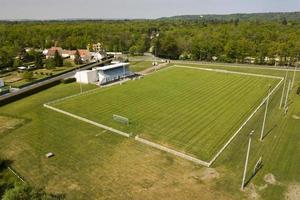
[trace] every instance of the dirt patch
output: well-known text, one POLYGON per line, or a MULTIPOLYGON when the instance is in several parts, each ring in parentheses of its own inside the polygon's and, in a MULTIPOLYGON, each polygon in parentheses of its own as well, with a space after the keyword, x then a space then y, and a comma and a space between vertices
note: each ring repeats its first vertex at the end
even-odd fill
POLYGON ((215 169, 211 168, 206 168, 202 173, 201 177, 199 178, 203 181, 210 181, 220 177, 220 176, 219 172, 215 169))
POLYGON ((274 185, 278 184, 277 183, 276 179, 274 175, 270 173, 266 174, 264 177, 264 181, 269 184, 274 185))
POLYGON ((297 184, 292 184, 289 186, 288 187, 287 191, 285 195, 285 199, 288 200, 299 200, 300 198, 300 185, 299 183, 297 184))
POLYGON ((300 116, 296 115, 292 115, 292 118, 298 120, 300 119, 300 116))
POLYGON ((258 188, 259 190, 260 191, 261 191, 267 188, 268 186, 268 184, 265 184, 263 185, 258 188))
POLYGON ((2 134, 6 132, 8 132, 16 128, 22 124, 23 124, 25 120, 23 119, 19 119, 11 117, 5 116, 0 116, 0 134, 2 134))
POLYGON ((261 199, 260 195, 258 193, 254 184, 252 182, 247 188, 246 186, 245 192, 247 193, 248 197, 248 199, 255 200, 261 199))

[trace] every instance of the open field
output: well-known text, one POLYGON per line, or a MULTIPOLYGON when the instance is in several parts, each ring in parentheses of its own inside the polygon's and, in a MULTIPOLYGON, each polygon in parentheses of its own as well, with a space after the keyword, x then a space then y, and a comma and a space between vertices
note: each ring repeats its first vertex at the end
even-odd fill
MULTIPOLYGON (((246 199, 282 200, 287 195, 295 195, 300 184, 300 162, 299 158, 300 144, 300 121, 292 116, 300 114, 300 97, 295 94, 295 87, 289 100, 290 107, 288 115, 284 117, 278 106, 280 98, 280 92, 275 95, 270 103, 270 111, 267 119, 266 136, 262 143, 258 139, 263 110, 256 115, 228 147, 214 165, 212 169, 208 169, 136 142, 136 141, 113 134, 99 128, 47 109, 41 105, 47 102, 74 94, 79 92, 79 86, 74 83, 71 84, 62 84, 0 108, 0 116, 14 115, 19 119, 27 119, 28 122, 4 135, 0 140, 0 156, 12 161, 13 167, 33 186, 43 187, 50 192, 66 194, 67 199, 122 199, 246 199), (258 157, 263 154, 263 168, 252 181, 245 193, 239 190, 244 162, 247 142, 247 135, 251 129, 256 129, 251 150, 248 177, 258 157), (273 174, 276 179, 275 183, 267 183, 263 178, 269 174, 273 174), (54 152, 56 156, 50 159, 45 159, 45 154, 50 151, 54 152)), ((262 74, 285 76, 283 71, 265 70, 262 74)), ((94 88, 94 86, 85 85, 85 90, 94 88)), ((300 78, 298 74, 295 82, 299 85, 300 78)), ((262 73, 259 69, 250 72, 262 73)), ((227 67, 228 70, 241 70, 227 67)))
POLYGON ((152 66, 153 61, 131 61, 130 64, 130 70, 134 72, 139 72, 144 70, 153 66, 153 64, 152 66))
POLYGON ((173 67, 159 72, 150 76, 146 76, 143 80, 129 82, 124 85, 109 88, 97 91, 97 92, 73 98, 53 104, 53 106, 63 110, 112 127, 159 143, 188 154, 193 155, 202 160, 207 161, 211 159, 241 125, 267 94, 269 85, 275 86, 280 80, 270 78, 202 71, 195 69, 177 67, 173 67), (112 119, 113 113, 130 119, 130 125, 124 125, 112 119))

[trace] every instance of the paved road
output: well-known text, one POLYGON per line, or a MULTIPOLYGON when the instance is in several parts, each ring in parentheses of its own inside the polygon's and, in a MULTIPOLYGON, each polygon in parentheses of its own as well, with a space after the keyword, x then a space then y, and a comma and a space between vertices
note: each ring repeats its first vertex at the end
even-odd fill
MULTIPOLYGON (((72 71, 49 79, 30 85, 16 91, 3 95, 0 96, 0 106, 2 102, 17 95, 28 92, 28 91, 36 89, 43 86, 51 84, 66 78, 74 76, 76 72, 79 69, 75 69, 72 71)), ((91 63, 80 68, 80 70, 85 70, 90 69, 94 67, 98 66, 104 63, 111 61, 111 59, 109 59, 103 62, 91 63)))

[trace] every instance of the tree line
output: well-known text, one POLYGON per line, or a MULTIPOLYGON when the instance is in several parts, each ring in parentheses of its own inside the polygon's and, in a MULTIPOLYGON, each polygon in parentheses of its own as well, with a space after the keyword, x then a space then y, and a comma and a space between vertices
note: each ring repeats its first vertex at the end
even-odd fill
POLYGON ((253 57, 256 64, 275 64, 275 58, 279 59, 279 65, 286 65, 295 61, 300 53, 300 21, 288 21, 284 22, 270 21, 231 21, 227 22, 221 21, 189 20, 179 20, 130 20, 108 21, 84 21, 24 22, 0 22, 0 68, 9 67, 13 65, 16 56, 26 47, 32 47, 42 49, 57 46, 72 50, 86 48, 87 44, 101 42, 107 51, 114 51, 135 54, 139 54, 150 51, 163 58, 176 59, 184 59, 208 61, 215 60, 225 62, 246 62, 247 57, 253 57))

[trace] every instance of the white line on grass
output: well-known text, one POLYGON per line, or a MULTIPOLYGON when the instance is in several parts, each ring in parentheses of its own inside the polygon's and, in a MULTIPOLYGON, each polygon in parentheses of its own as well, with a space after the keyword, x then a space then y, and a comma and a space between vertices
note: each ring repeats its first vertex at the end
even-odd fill
POLYGON ((196 158, 183 153, 177 151, 166 147, 150 141, 139 137, 140 136, 136 136, 135 139, 135 140, 150 146, 158 149, 172 154, 185 159, 196 163, 204 166, 209 167, 209 164, 211 164, 207 162, 196 158))
POLYGON ((268 78, 276 79, 280 79, 279 83, 278 83, 272 91, 264 98, 260 104, 251 114, 246 120, 233 135, 209 162, 208 167, 210 167, 221 154, 228 146, 238 134, 247 123, 255 114, 266 101, 276 90, 280 85, 284 79, 283 77, 273 76, 269 75, 257 74, 248 73, 240 72, 236 72, 224 70, 215 69, 207 68, 200 68, 196 67, 184 66, 175 65, 175 67, 185 68, 196 69, 200 70, 217 72, 222 73, 226 73, 235 74, 252 76, 268 78))
POLYGON ((93 121, 79 116, 73 114, 51 106, 46 104, 44 104, 44 107, 69 116, 77 119, 88 123, 96 126, 110 131, 121 135, 125 137, 130 137, 130 135, 129 134, 113 128, 99 123, 93 121))
POLYGON ((26 183, 26 181, 16 172, 10 167, 7 168, 18 178, 24 183, 26 183))
POLYGON ((247 123, 254 115, 264 104, 268 98, 269 97, 276 91, 282 82, 283 81, 283 77, 281 80, 271 92, 271 93, 266 96, 261 103, 252 113, 240 127, 226 143, 219 151, 211 160, 209 163, 209 166, 211 166, 220 155, 232 141, 238 134, 247 123))
POLYGON ((195 67, 180 65, 174 65, 174 67, 182 68, 197 69, 197 70, 210 71, 222 73, 234 74, 245 75, 259 77, 269 78, 278 79, 282 79, 283 77, 274 76, 270 75, 258 74, 250 73, 240 72, 232 71, 217 69, 205 68, 195 67))

